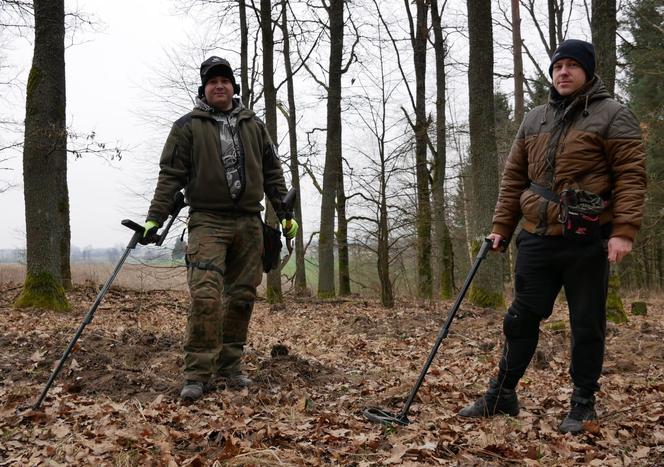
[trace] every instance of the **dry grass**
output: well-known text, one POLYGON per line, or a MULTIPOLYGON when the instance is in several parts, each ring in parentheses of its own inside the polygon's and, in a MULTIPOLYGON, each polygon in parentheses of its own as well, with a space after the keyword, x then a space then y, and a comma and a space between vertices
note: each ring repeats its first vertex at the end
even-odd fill
MULTIPOLYGON (((124 264, 113 284, 117 286, 135 290, 186 290, 186 269, 182 266, 171 267, 167 266, 152 266, 136 264, 124 264)), ((96 284, 103 284, 112 274, 115 264, 107 263, 73 263, 71 267, 72 271, 72 279, 75 284, 91 283, 96 284)), ((25 273, 25 266, 20 264, 0 264, 0 283, 14 283, 19 284, 24 281, 25 273)))

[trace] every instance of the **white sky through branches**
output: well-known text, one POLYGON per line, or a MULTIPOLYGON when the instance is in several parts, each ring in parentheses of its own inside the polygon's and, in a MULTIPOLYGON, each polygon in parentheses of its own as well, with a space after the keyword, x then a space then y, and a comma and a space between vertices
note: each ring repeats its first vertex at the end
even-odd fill
MULTIPOLYGON (((189 104, 186 91, 180 93, 181 108, 167 107, 166 99, 157 105, 161 92, 173 95, 173 89, 165 91, 163 79, 154 71, 158 69, 171 76, 176 68, 173 56, 187 44, 194 50, 208 39, 209 22, 203 27, 200 15, 177 13, 172 0, 117 0, 111 1, 82 0, 77 3, 67 1, 66 11, 80 10, 100 23, 97 31, 76 32, 73 45, 66 50, 67 120, 69 128, 81 134, 95 132, 97 141, 126 148, 121 161, 110 161, 89 154, 80 159, 69 158, 68 168, 72 246, 124 247, 132 234, 119 223, 126 217, 142 223, 158 168, 158 159, 169 128, 164 122, 175 120, 189 104)), ((468 58, 465 10, 465 1, 450 1, 442 19, 449 28, 450 66, 448 70, 448 123, 466 124, 467 120, 466 64, 468 58)), ((0 39, 4 46, 0 58, 0 83, 15 75, 14 85, 1 87, 0 120, 9 117, 20 122, 24 120, 25 86, 32 58, 32 45, 27 39, 11 37, 6 33, 0 39)), ((0 249, 25 248, 21 152, 2 151, 0 157, 0 188, 7 182, 15 186, 0 195, 0 206, 4 219, 0 235, 0 249)), ((317 99, 323 92, 310 78, 296 89, 298 114, 302 117, 299 138, 300 150, 307 141, 303 131, 325 125, 325 102, 317 99)), ((510 33, 494 24, 495 72, 504 75, 511 73, 510 33)), ((303 176, 304 233, 318 230, 319 198, 308 177, 303 176)), ((345 155, 360 147, 370 147, 370 139, 360 125, 353 122, 351 112, 344 111, 343 143, 345 155)), ((346 102, 362 92, 365 84, 357 63, 342 77, 343 95, 346 102)), ((381 2, 381 10, 390 10, 394 23, 393 35, 403 38, 407 30, 403 2, 381 2)), ((430 47, 427 66, 427 113, 435 115, 435 68, 433 51, 430 47)), ((190 91, 200 59, 206 52, 199 50, 198 55, 190 50, 181 54, 180 59, 192 62, 186 74, 190 91)), ((238 45, 218 42, 219 48, 210 52, 228 57, 234 67, 239 70, 238 45)), ((546 56, 536 33, 524 33, 524 39, 546 67, 546 56)), ((405 90, 401 89, 401 101, 393 105, 392 118, 402 118, 401 104, 412 114, 405 90)), ((275 81, 283 79, 281 44, 275 44, 275 81)), ((284 120, 279 113, 280 153, 286 156, 288 141, 284 120)), ((574 32, 587 29, 586 19, 578 18, 569 36, 588 40, 588 35, 574 32)), ((375 34, 377 18, 357 18, 366 34, 375 34)), ((22 132, 12 136, 0 128, 0 147, 22 138, 22 132)), ((412 70, 412 53, 404 41, 401 61, 412 70)), ((507 93, 513 92, 511 79, 496 80, 498 88, 507 93)), ((232 36, 232 31, 209 32, 212 42, 220 36, 232 36)), ((494 4, 494 20, 505 22, 494 4)), ((278 99, 286 102, 285 86, 279 90, 278 99)), ((527 12, 521 11, 523 27, 528 28, 527 12)), ((396 63, 387 62, 393 75, 397 76, 396 63)), ((447 159, 453 164, 456 156, 451 149, 447 159)), ((322 136, 320 160, 324 154, 324 140, 322 136)), ((359 55, 360 60, 366 64, 370 57, 359 55)), ((528 59, 524 56, 524 67, 531 68, 528 59)), ((303 69, 297 79, 306 79, 303 69)))

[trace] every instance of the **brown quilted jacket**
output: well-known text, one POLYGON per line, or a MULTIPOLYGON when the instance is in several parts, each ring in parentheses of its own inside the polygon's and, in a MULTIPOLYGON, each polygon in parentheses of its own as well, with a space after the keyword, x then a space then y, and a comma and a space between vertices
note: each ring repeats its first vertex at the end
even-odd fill
POLYGON ((564 99, 553 90, 548 104, 536 107, 526 115, 511 149, 502 177, 498 201, 494 213, 492 231, 510 239, 519 221, 523 217, 522 227, 529 232, 542 235, 562 235, 562 226, 558 221, 559 205, 541 197, 529 189, 530 182, 535 182, 558 194, 569 187, 594 192, 610 202, 599 219, 602 224, 612 223, 611 236, 621 236, 634 240, 641 224, 646 188, 645 158, 639 123, 629 109, 611 98, 597 75, 574 96, 564 99))

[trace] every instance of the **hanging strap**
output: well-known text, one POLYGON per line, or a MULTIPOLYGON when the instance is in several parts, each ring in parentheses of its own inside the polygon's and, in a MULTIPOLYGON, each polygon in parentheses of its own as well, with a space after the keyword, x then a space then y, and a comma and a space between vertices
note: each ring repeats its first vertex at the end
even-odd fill
POLYGON ((549 201, 559 204, 560 202, 560 196, 542 185, 538 184, 534 182, 531 182, 529 188, 531 190, 540 196, 544 198, 549 201))

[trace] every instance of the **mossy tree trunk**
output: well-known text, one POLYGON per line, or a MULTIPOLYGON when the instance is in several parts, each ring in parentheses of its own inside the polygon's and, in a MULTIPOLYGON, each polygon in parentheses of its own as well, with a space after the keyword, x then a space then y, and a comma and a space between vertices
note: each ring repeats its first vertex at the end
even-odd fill
POLYGON ((23 290, 14 305, 18 307, 32 306, 57 310, 69 309, 63 286, 71 286, 69 259, 70 238, 69 221, 69 207, 67 181, 67 150, 64 42, 64 0, 34 0, 35 29, 34 52, 26 93, 26 110, 23 163, 26 223, 27 271, 23 290))
POLYGON ((614 269, 609 278, 609 283, 606 306, 607 320, 618 324, 627 322, 628 320, 621 297, 619 293, 620 287, 620 281, 618 273, 614 269))
MULTIPOLYGON (((471 249, 474 253, 478 251, 480 244, 491 229, 493 211, 497 200, 499 183, 493 84, 493 52, 491 2, 480 0, 468 0, 469 58, 468 80, 469 84, 469 110, 471 195, 469 199, 469 215, 467 221, 469 226, 471 249)), ((502 260, 501 255, 489 254, 474 279, 469 295, 469 301, 478 306, 500 308, 504 306, 502 260)))

